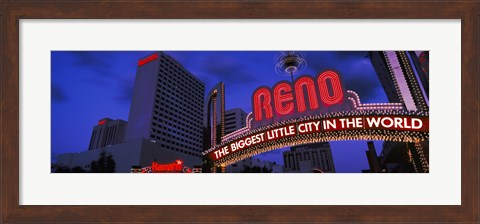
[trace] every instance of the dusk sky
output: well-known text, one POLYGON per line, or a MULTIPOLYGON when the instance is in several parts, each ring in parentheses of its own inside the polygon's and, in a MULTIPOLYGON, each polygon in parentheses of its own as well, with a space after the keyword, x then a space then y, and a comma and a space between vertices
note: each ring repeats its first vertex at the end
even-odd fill
MULTIPOLYGON (((155 51, 51 51, 51 63, 52 75, 51 79, 52 125, 51 141, 52 145, 52 160, 55 161, 56 156, 63 153, 86 151, 88 146, 93 128, 100 119, 107 117, 113 119, 122 119, 128 122, 128 116, 138 60, 155 51)), ((241 108, 248 113, 252 111, 250 99, 253 92, 257 87, 264 85, 272 87, 276 82, 291 78, 275 74, 274 57, 279 51, 165 51, 194 75, 204 82, 207 93, 218 81, 223 81, 225 85, 226 99, 226 109, 241 108)), ((327 69, 333 69, 339 72, 347 89, 357 92, 362 102, 367 103, 384 103, 388 101, 366 52, 325 52, 304 51, 308 67, 300 74, 308 74, 314 76, 327 69)), ((360 172, 364 169, 369 169, 365 152, 367 148, 367 141, 331 141, 331 145, 336 172, 343 173, 360 172)), ((257 155, 258 159, 273 161, 283 165, 282 152, 289 149, 285 148, 257 155)), ((382 142, 374 142, 378 155, 382 149, 382 142)))

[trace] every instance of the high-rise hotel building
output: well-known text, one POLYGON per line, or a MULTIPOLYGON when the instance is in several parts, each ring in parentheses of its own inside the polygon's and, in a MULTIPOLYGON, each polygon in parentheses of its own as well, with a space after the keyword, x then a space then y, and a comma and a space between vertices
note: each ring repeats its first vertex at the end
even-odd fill
POLYGON ((128 122, 106 118, 100 120, 93 130, 89 150, 76 153, 67 153, 57 156, 57 167, 79 167, 89 171, 91 162, 97 160, 103 151, 112 156, 116 164, 115 172, 125 173, 131 171, 132 166, 143 167, 151 166, 153 162, 160 164, 169 164, 180 160, 185 166, 192 167, 201 165, 201 158, 203 130, 204 83, 195 77, 171 57, 162 52, 156 52, 139 60, 135 81, 128 122))
POLYGON ((148 139, 158 144, 162 150, 169 150, 195 156, 201 157, 203 136, 203 118, 205 87, 204 83, 193 75, 174 59, 168 55, 162 52, 156 52, 139 60, 138 64, 128 122, 129 123, 126 134, 126 142, 138 139, 148 139))
POLYGON ((105 147, 122 143, 124 142, 127 126, 127 122, 121 119, 113 120, 109 118, 105 118, 100 120, 99 120, 96 126, 94 126, 92 133, 88 150, 91 150, 105 147))

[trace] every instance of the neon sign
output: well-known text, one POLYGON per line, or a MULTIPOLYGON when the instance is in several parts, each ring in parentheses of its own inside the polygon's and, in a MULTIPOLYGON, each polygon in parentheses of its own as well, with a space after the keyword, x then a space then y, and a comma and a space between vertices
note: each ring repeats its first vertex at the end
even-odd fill
POLYGON ((106 122, 105 118, 104 120, 100 120, 98 123, 98 125, 104 125, 106 122))
POLYGON ((230 154, 233 154, 257 145, 266 144, 269 142, 282 140, 294 137, 303 138, 302 136, 314 135, 315 136, 334 137, 332 132, 348 135, 346 132, 353 132, 360 131, 366 135, 373 135, 387 130, 393 136, 398 135, 400 136, 406 134, 401 131, 417 132, 420 137, 424 133, 428 133, 428 117, 400 116, 386 115, 380 116, 371 115, 369 116, 360 116, 338 117, 307 120, 302 122, 292 123, 260 131, 225 143, 220 147, 208 154, 207 157, 212 161, 216 161, 230 154))
POLYGON ((182 172, 183 170, 183 165, 182 167, 183 162, 180 160, 176 160, 175 162, 168 164, 160 164, 156 162, 152 162, 151 169, 152 172, 182 172))
POLYGON ((160 164, 156 162, 152 162, 151 166, 147 166, 142 168, 139 166, 132 166, 131 171, 131 173, 192 173, 192 169, 191 168, 187 166, 183 166, 183 161, 181 160, 174 160, 176 161, 168 164, 160 164))
POLYGON ((263 86, 256 89, 252 95, 252 112, 246 116, 246 126, 222 137, 220 143, 203 152, 204 158, 210 161, 215 166, 225 166, 260 153, 288 146, 328 141, 349 140, 370 140, 393 141, 416 143, 429 139, 429 124, 428 111, 407 111, 402 103, 361 103, 359 96, 353 91, 345 89, 337 72, 328 70, 318 74, 316 78, 306 75, 297 78, 293 83, 282 81, 276 84, 272 88, 263 86))
POLYGON ((158 59, 158 53, 155 53, 151 55, 144 59, 140 59, 138 62, 138 66, 142 66, 154 60, 158 59))
POLYGON ((298 79, 292 84, 288 82, 284 81, 277 83, 271 90, 267 87, 260 87, 253 93, 252 97, 254 120, 259 121, 285 115, 291 114, 297 112, 301 113, 307 111, 307 105, 309 110, 316 110, 320 108, 320 105, 327 107, 332 105, 341 103, 344 97, 344 93, 339 75, 333 71, 329 70, 319 74, 315 81, 313 77, 307 76, 303 76, 298 79))

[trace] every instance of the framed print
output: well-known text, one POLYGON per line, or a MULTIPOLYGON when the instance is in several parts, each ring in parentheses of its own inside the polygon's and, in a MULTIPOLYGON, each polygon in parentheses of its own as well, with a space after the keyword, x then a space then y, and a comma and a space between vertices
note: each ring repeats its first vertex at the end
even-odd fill
POLYGON ((23 2, 7 1, 1 3, 1 99, 2 222, 258 222, 478 222, 478 27, 479 3, 475 1, 444 2, 275 2, 123 2, 23 2))

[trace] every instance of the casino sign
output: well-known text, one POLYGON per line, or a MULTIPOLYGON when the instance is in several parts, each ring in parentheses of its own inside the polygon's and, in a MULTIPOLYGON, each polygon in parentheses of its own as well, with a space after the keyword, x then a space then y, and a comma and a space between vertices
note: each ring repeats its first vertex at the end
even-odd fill
POLYGON ((192 169, 187 166, 184 166, 182 160, 175 160, 174 162, 167 164, 161 164, 154 161, 150 166, 143 167, 143 168, 139 166, 132 166, 131 171, 131 173, 191 173, 192 169))
POLYGON ((218 130, 213 136, 210 148, 203 153, 205 159, 210 162, 212 166, 223 167, 236 162, 258 154, 284 147, 318 142, 344 140, 375 140, 409 142, 418 144, 429 138, 429 128, 428 111, 409 111, 405 109, 402 103, 379 103, 367 104, 361 103, 359 96, 351 90, 345 90, 338 72, 327 70, 314 77, 306 75, 298 77, 294 82, 281 81, 271 88, 264 86, 257 88, 252 95, 252 104, 253 112, 248 114, 246 127, 226 135, 217 136, 218 130))

